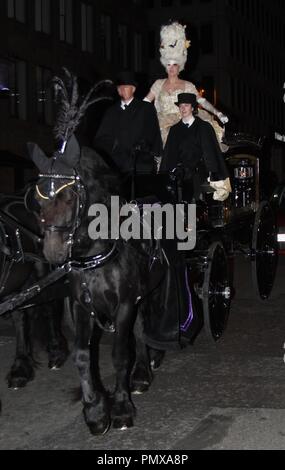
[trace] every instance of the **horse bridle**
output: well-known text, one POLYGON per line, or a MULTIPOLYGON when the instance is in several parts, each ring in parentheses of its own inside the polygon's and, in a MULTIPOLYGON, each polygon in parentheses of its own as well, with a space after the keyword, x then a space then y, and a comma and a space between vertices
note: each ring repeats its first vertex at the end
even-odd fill
MULTIPOLYGON (((67 243, 69 246, 69 257, 71 256, 71 252, 74 241, 74 236, 77 229, 80 225, 86 204, 86 190, 78 174, 70 175, 48 173, 46 174, 40 174, 39 178, 47 179, 50 181, 49 190, 46 196, 40 190, 39 185, 36 185, 36 191, 39 197, 46 200, 52 200, 60 192, 67 188, 75 186, 74 192, 76 195, 76 206, 73 214, 72 221, 69 225, 44 225, 44 232, 68 232, 68 238, 67 243), (55 185, 55 181, 60 179, 70 181, 56 189, 55 185)), ((43 224, 44 220, 42 220, 43 224)))
POLYGON ((61 191, 68 187, 75 185, 75 192, 77 196, 76 203, 75 216, 72 224, 64 226, 50 225, 44 225, 44 230, 48 232, 69 232, 67 243, 69 246, 69 259, 66 265, 67 272, 71 270, 84 271, 100 267, 112 260, 117 256, 118 252, 117 241, 114 242, 111 248, 105 252, 80 260, 72 259, 72 247, 74 243, 74 236, 77 229, 80 225, 85 210, 87 198, 87 192, 84 185, 81 180, 80 176, 77 173, 71 176, 67 175, 47 173, 49 174, 39 174, 39 178, 49 178, 50 186, 48 196, 42 194, 37 184, 36 187, 37 194, 44 199, 52 199, 61 191), (61 179, 70 180, 70 182, 63 185, 55 191, 55 185, 53 179, 61 179))

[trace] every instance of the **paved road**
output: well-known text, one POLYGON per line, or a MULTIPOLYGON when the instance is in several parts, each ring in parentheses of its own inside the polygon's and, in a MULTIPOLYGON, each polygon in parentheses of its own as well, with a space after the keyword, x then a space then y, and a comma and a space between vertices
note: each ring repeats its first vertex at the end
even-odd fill
MULTIPOLYGON (((256 301, 249 274, 249 264, 245 261, 239 262, 236 278, 237 295, 232 305, 230 320, 224 338, 216 345, 210 343, 202 331, 194 345, 179 352, 168 353, 163 365, 156 373, 153 385, 147 394, 134 397, 137 415, 134 427, 126 431, 110 430, 107 435, 100 437, 91 436, 83 421, 80 402, 74 400, 74 391, 78 386, 77 373, 70 358, 60 371, 48 371, 46 353, 38 350, 37 357, 41 362, 34 381, 24 389, 16 391, 6 389, 5 377, 12 361, 15 341, 9 322, 0 321, 0 393, 3 408, 0 420, 0 449, 84 449, 117 450, 131 449, 150 450, 235 449, 285 449, 285 365, 283 361, 285 336, 285 260, 282 259, 279 266, 277 282, 270 300, 266 302, 256 301)), ((112 368, 110 360, 110 341, 107 336, 102 347, 101 359, 104 381, 107 386, 112 384, 112 368)))

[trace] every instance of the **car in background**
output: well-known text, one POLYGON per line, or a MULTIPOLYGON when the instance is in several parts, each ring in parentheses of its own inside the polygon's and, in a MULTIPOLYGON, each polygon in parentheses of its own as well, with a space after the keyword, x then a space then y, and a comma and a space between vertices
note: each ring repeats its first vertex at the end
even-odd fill
POLYGON ((278 238, 279 252, 281 255, 285 255, 285 181, 277 185, 271 197, 270 201, 273 209, 276 215, 276 220, 278 232, 278 238))

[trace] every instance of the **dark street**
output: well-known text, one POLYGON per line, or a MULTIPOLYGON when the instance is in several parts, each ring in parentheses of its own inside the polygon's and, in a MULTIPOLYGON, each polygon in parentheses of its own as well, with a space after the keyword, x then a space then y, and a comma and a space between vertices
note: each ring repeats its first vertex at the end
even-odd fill
MULTIPOLYGON (((41 362, 34 380, 24 389, 15 391, 7 388, 5 377, 13 360, 15 342, 12 329, 9 321, 1 320, 0 345, 1 374, 0 379, 2 406, 0 437, 0 449, 38 449, 151 450, 234 449, 285 449, 285 375, 284 353, 285 331, 285 294, 284 290, 285 262, 281 257, 274 290, 270 300, 263 302, 256 300, 251 281, 249 261, 241 259, 236 270, 236 296, 233 302, 228 326, 223 339, 213 345, 202 330, 194 345, 179 352, 169 352, 160 369, 156 372, 153 384, 147 394, 133 397, 137 412, 134 427, 125 431, 112 429, 103 437, 93 437, 85 425, 81 411, 81 403, 74 400, 74 391, 78 386, 77 372, 70 357, 62 370, 51 371, 47 368, 47 353, 38 350, 36 358, 41 362)), ((113 382, 110 354, 110 337, 106 337, 102 344, 101 361, 102 373, 106 386, 112 386, 113 382)))

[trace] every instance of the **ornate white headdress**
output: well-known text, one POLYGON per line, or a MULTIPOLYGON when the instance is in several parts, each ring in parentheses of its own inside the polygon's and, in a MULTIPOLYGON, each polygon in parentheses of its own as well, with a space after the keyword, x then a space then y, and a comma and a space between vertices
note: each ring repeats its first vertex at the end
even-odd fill
POLYGON ((159 50, 161 55, 160 60, 162 64, 165 68, 170 62, 179 64, 179 69, 181 72, 184 68, 187 58, 187 50, 190 46, 190 41, 186 39, 185 31, 186 27, 177 22, 173 22, 169 24, 162 26, 160 32, 160 37, 161 41, 159 50))

